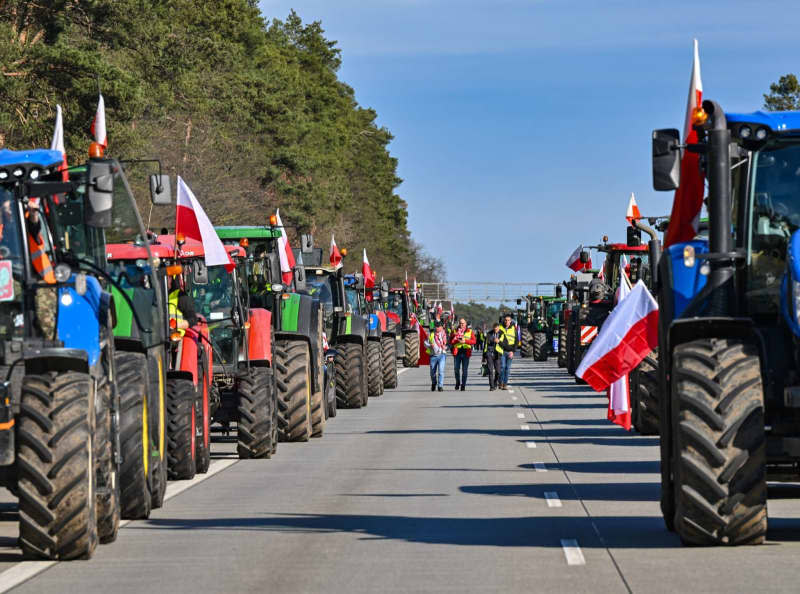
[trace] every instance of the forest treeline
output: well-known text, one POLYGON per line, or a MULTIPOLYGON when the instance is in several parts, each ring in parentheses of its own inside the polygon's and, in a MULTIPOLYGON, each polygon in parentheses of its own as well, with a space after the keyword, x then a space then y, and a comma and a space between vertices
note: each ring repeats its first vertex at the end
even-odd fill
MULTIPOLYGON (((407 224, 407 205, 398 194, 397 162, 387 150, 393 135, 376 123, 377 113, 356 103, 353 89, 337 78, 342 56, 335 42, 326 38, 320 22, 305 23, 293 12, 284 19, 266 20, 253 0, 53 0, 46 2, 0 0, 0 146, 15 149, 49 146, 57 103, 63 106, 67 155, 74 165, 84 160, 91 139, 88 132, 100 88, 105 97, 110 156, 121 158, 160 158, 168 174, 181 176, 189 183, 215 224, 262 224, 277 207, 292 234, 312 232, 318 245, 327 246, 334 230, 338 244, 352 253, 349 268, 360 268, 360 249, 367 246, 371 264, 379 275, 397 279, 407 271, 421 280, 439 280, 444 274, 443 264, 412 240, 407 224)), ((152 227, 171 226, 173 211, 162 208, 153 213, 152 227)))

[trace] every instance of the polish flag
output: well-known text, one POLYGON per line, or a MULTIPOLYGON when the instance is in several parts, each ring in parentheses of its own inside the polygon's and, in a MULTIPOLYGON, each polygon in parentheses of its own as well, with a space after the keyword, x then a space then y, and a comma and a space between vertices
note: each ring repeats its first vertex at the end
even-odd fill
POLYGON ((636 201, 634 193, 632 192, 629 201, 629 203, 627 208, 626 217, 627 220, 632 226, 633 220, 641 218, 641 214, 636 201))
POLYGON ((604 391, 614 382, 626 375, 638 365, 644 357, 657 347, 658 339, 658 305, 641 279, 633 288, 628 296, 617 305, 605 321, 599 334, 586 353, 575 375, 583 379, 596 391, 604 391))
POLYGON ((579 271, 583 269, 590 269, 592 266, 591 259, 585 264, 580 261, 580 254, 583 249, 583 245, 579 245, 572 253, 566 262, 566 266, 574 271, 579 271))
POLYGON ((332 234, 330 247, 330 251, 329 255, 330 265, 336 270, 343 268, 342 257, 334 238, 334 235, 332 234))
POLYGON ((180 235, 199 241, 203 244, 206 266, 224 265, 229 273, 233 271, 234 265, 225 247, 216 233, 212 224, 199 202, 189 187, 180 176, 178 176, 176 220, 175 230, 176 236, 180 235))
MULTIPOLYGON (((630 396, 629 375, 625 374, 610 385, 607 392, 608 398, 608 409, 607 418, 614 423, 619 425, 630 432, 631 426, 631 417, 630 396)), ((620 269, 620 285, 618 291, 618 305, 630 294, 631 290, 630 285, 623 268, 620 269)))
POLYGON ((98 103, 96 113, 90 129, 92 135, 95 141, 102 146, 107 149, 107 138, 105 112, 104 101, 102 94, 99 94, 98 103))
MULTIPOLYGON (((675 192, 671 214, 668 227, 664 241, 664 248, 674 244, 692 240, 697 234, 704 193, 704 175, 699 166, 699 154, 684 150, 680 165, 681 179, 679 188, 675 192)), ((695 110, 702 105, 702 87, 697 39, 695 39, 693 64, 683 134, 684 144, 696 144, 698 140, 697 132, 692 128, 692 117, 695 110)))
POLYGON ((282 223, 278 209, 276 212, 277 225, 281 232, 281 236, 278 241, 278 248, 282 277, 283 285, 290 285, 293 278, 293 270, 296 265, 294 255, 288 240, 288 236, 282 223))
POLYGON ((57 169, 62 172, 62 181, 68 181, 68 170, 67 158, 65 150, 63 124, 62 110, 61 106, 57 104, 56 107, 57 111, 53 135, 51 142, 50 150, 62 152, 63 158, 62 164, 57 169))
POLYGON ((366 290, 375 286, 375 274, 372 270, 369 263, 367 256, 366 249, 364 249, 363 254, 362 273, 364 277, 365 285, 366 290))

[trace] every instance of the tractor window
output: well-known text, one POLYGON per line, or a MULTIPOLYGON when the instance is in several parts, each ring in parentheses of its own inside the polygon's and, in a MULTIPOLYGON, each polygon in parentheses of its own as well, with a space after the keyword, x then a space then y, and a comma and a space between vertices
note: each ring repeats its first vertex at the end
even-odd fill
POLYGON ((394 313, 401 319, 403 319, 403 299, 402 295, 398 294, 394 294, 390 296, 386 306, 386 310, 394 313))
POLYGON ((346 308, 348 313, 361 313, 359 298, 359 291, 355 289, 355 287, 349 286, 345 288, 345 293, 347 304, 346 308))
POLYGON ((140 339, 145 347, 152 346, 162 341, 162 313, 158 307, 160 293, 157 283, 153 284, 153 275, 145 258, 135 260, 117 260, 109 261, 107 271, 120 287, 111 286, 117 315, 117 323, 114 329, 114 336, 140 339), (139 327, 134 316, 134 310, 143 327, 139 327), (120 288, 127 298, 120 294, 120 288), (133 303, 133 312, 129 304, 133 303))
POLYGON ((229 319, 232 314, 234 289, 232 275, 226 271, 224 266, 213 266, 208 268, 208 283, 204 285, 196 284, 192 286, 192 296, 194 300, 197 313, 203 316, 212 324, 215 320, 229 319))
POLYGON ((6 339, 23 336, 22 280, 24 267, 19 205, 13 198, 12 193, 0 187, 0 339, 6 339))
POLYGON ((781 278, 785 269, 786 250, 790 236, 800 225, 800 145, 780 142, 754 154, 749 202, 750 218, 750 234, 747 253, 748 273, 746 288, 746 301, 749 312, 755 315, 763 314, 773 316, 779 312, 781 278))

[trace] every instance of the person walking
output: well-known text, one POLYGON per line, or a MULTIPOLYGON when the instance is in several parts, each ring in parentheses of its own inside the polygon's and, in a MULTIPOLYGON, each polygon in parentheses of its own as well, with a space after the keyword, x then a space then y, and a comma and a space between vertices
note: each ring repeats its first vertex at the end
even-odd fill
POLYGON ((506 390, 507 388, 511 365, 514 356, 514 352, 518 343, 517 336, 517 327, 513 322, 511 314, 507 313, 504 317, 503 325, 500 327, 501 339, 498 344, 502 351, 500 380, 499 385, 500 389, 506 390))
POLYGON ((443 391, 443 387, 445 368, 446 354, 448 347, 447 335, 442 324, 435 325, 426 342, 426 349, 430 357, 431 391, 443 391))
POLYGON ((500 331, 500 324, 496 322, 491 330, 486 334, 484 344, 484 360, 487 367, 490 391, 496 390, 500 380, 502 349, 499 345, 502 335, 500 331))
POLYGON ((461 318, 454 332, 450 342, 453 347, 455 378, 455 389, 465 391, 467 379, 469 362, 473 347, 476 342, 475 333, 468 327, 465 319, 461 318))

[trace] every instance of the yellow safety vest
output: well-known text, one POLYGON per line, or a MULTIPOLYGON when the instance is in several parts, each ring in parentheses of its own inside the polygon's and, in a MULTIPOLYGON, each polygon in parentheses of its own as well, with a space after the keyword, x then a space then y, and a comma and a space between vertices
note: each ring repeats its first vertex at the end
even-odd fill
POLYGON ((499 330, 503 336, 496 346, 496 351, 502 354, 504 351, 500 345, 504 342, 510 346, 514 346, 516 342, 516 327, 513 323, 509 328, 505 328, 502 324, 499 330))
MULTIPOLYGON (((459 342, 454 345, 454 349, 467 348, 471 349, 474 346, 465 342, 459 342)), ((469 329, 464 332, 463 337, 464 340, 470 340, 472 336, 472 330, 469 329)))
POLYGON ((179 328, 179 323, 185 319, 181 311, 178 307, 179 290, 175 290, 169 293, 168 309, 169 307, 169 317, 176 320, 176 325, 175 329, 184 337, 186 330, 179 328))

